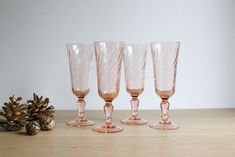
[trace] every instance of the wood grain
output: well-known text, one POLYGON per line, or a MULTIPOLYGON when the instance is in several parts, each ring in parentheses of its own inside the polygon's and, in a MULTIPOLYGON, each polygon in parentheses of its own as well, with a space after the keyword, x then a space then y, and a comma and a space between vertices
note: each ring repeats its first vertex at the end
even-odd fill
MULTIPOLYGON (((0 157, 33 157, 31 156, 38 157, 46 156, 55 157, 62 157, 105 156, 137 156, 174 157, 198 157, 202 156, 209 157, 235 157, 235 109, 222 109, 218 110, 177 110, 170 113, 171 117, 180 127, 178 130, 164 131, 155 130, 148 127, 148 125, 138 126, 123 126, 125 130, 122 132, 114 134, 100 134, 91 131, 91 127, 85 128, 70 128, 64 124, 77 113, 74 111, 56 111, 56 128, 50 132, 42 131, 35 136, 29 136, 25 135, 24 130, 20 132, 7 132, 2 129, 0 131, 0 157)), ((159 111, 140 111, 140 115, 150 122, 159 120, 159 111)), ((86 115, 98 124, 103 122, 104 115, 102 111, 87 111, 86 115)), ((129 115, 129 111, 115 111, 113 117, 114 122, 120 125, 119 121, 129 115)))

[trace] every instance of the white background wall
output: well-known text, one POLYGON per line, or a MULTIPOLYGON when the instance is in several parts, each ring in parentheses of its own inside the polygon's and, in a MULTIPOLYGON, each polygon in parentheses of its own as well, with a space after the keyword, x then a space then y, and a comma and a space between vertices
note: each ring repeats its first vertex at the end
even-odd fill
MULTIPOLYGON (((128 42, 146 42, 164 40, 178 40, 182 42, 179 58, 177 78, 176 93, 171 99, 171 108, 220 108, 235 107, 234 88, 235 90, 235 75, 234 64, 235 54, 234 50, 235 40, 235 1, 231 0, 122 0, 32 0, 0 0, 0 103, 7 101, 9 96, 14 94, 18 96, 22 96, 25 100, 31 97, 33 92, 49 97, 53 105, 58 109, 76 109, 75 98, 72 94, 70 86, 69 68, 65 44, 72 42, 91 42, 95 40, 124 40, 128 42)), ((154 87, 151 56, 149 50, 147 60, 145 90, 140 99, 140 109, 159 109, 160 98, 155 95, 154 87)), ((87 97, 87 109, 102 109, 103 102, 97 93, 95 65, 94 63, 91 82, 91 91, 87 97)), ((129 101, 131 99, 125 90, 123 74, 122 76, 120 93, 114 104, 116 109, 130 109, 129 101)))

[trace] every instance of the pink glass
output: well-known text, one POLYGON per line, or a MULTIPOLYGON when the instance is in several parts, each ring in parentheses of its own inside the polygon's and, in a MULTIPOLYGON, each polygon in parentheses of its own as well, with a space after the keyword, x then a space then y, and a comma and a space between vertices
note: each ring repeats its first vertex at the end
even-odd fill
POLYGON ((168 130, 177 129, 178 127, 175 123, 169 120, 169 114, 168 116, 169 108, 170 104, 169 104, 168 100, 175 92, 176 73, 177 67, 178 54, 179 50, 180 43, 176 41, 166 41, 162 42, 154 42, 150 43, 152 54, 154 72, 155 84, 155 90, 157 94, 161 97, 162 101, 160 104, 161 110, 161 120, 158 122, 151 123, 150 126, 151 128, 158 129, 168 130))
POLYGON ((78 103, 78 113, 77 117, 73 120, 67 123, 68 126, 75 127, 80 127, 93 125, 94 123, 84 117, 85 102, 84 98, 89 92, 90 84, 89 80, 90 80, 91 65, 93 53, 92 46, 92 44, 83 44, 79 43, 77 44, 67 44, 67 51, 69 59, 70 71, 72 90, 73 94, 78 97, 77 105, 78 103))
POLYGON ((105 103, 104 107, 105 117, 105 123, 101 125, 94 127, 92 130, 96 132, 105 133, 114 133, 119 132, 123 130, 124 129, 112 123, 112 115, 114 107, 113 108, 112 101, 118 96, 119 92, 120 83, 121 69, 123 52, 124 44, 123 42, 112 42, 110 41, 106 42, 100 41, 102 42, 94 42, 94 46, 96 58, 97 75, 98 83, 98 92, 100 97, 104 99, 105 103))
POLYGON ((139 102, 138 97, 144 90, 145 69, 146 60, 147 48, 147 44, 126 44, 126 46, 124 52, 124 57, 123 57, 125 73, 126 89, 129 94, 130 94, 132 98, 130 102, 131 104, 131 116, 126 119, 121 121, 122 123, 132 125, 138 125, 145 124, 148 122, 142 118, 138 116, 138 110, 139 102))

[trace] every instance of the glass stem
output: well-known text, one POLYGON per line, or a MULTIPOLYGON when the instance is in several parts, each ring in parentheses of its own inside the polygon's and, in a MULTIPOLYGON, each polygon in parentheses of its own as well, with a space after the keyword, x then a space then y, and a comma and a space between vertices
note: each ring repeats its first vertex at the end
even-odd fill
POLYGON ((113 108, 112 102, 106 102, 104 106, 105 118, 105 123, 109 125, 110 124, 112 124, 112 117, 111 119, 113 111, 114 107, 113 108))
POLYGON ((169 114, 169 109, 170 103, 168 102, 168 98, 162 98, 162 102, 160 103, 161 111, 161 117, 162 123, 167 123, 169 118, 168 112, 169 114))
POLYGON ((131 101, 129 102, 131 103, 132 117, 137 117, 138 115, 138 110, 139 102, 138 97, 132 97, 131 101))
POLYGON ((78 106, 78 116, 79 120, 83 120, 84 118, 84 112, 85 106, 85 102, 83 97, 78 98, 78 102, 77 100, 78 106))

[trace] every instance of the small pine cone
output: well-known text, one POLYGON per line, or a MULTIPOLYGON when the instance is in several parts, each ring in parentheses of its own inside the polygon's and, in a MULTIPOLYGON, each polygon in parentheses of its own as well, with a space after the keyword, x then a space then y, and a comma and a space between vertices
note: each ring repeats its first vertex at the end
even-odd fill
POLYGON ((47 130, 48 131, 53 129, 55 125, 55 122, 53 118, 49 116, 44 116, 40 119, 39 123, 41 127, 42 130, 47 130))
POLYGON ((42 118, 44 116, 49 116, 53 118, 54 116, 54 111, 55 113, 54 106, 50 105, 49 107, 49 98, 45 98, 44 100, 43 96, 40 97, 34 93, 33 95, 33 99, 32 100, 28 100, 27 103, 27 107, 29 116, 29 120, 31 121, 34 120, 38 120, 42 118))
POLYGON ((29 121, 28 123, 27 121, 26 127, 26 131, 28 135, 36 135, 40 130, 40 126, 38 122, 36 121, 29 121))
POLYGON ((4 118, 7 120, 1 120, 0 122, 0 126, 6 128, 6 130, 11 131, 16 131, 21 130, 24 126, 28 117, 27 108, 25 104, 21 103, 22 98, 20 97, 15 97, 14 95, 8 99, 10 99, 10 102, 8 102, 4 103, 4 106, 2 106, 3 111, 0 111, 0 116, 6 117, 4 118))

